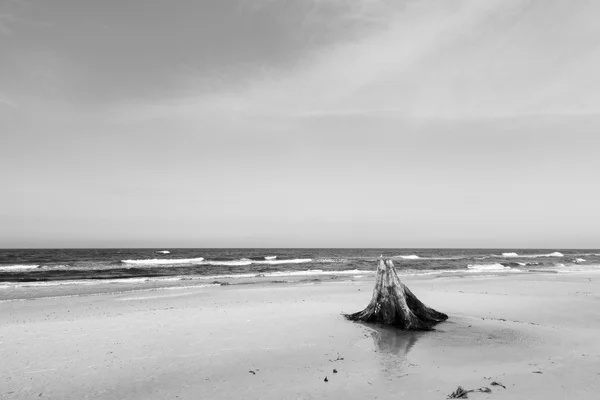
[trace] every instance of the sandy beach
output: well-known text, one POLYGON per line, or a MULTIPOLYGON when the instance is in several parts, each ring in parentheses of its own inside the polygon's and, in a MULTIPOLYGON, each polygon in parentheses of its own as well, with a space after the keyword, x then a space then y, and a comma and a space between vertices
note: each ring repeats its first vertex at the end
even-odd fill
POLYGON ((488 386, 493 393, 469 393, 471 399, 595 399, 600 388, 600 310, 600 273, 551 274, 512 274, 499 276, 403 277, 403 281, 428 305, 449 314, 450 319, 432 332, 408 333, 346 321, 340 313, 360 311, 370 300, 374 277, 291 283, 162 288, 128 292, 67 295, 39 298, 34 287, 14 295, 4 290, 0 309, 0 399, 278 399, 443 399, 460 385, 468 390, 488 386), (507 387, 491 386, 493 380, 507 387))

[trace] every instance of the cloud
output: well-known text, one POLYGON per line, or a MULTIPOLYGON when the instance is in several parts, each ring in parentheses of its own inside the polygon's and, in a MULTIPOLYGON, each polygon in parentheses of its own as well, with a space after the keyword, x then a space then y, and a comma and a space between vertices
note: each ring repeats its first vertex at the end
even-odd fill
MULTIPOLYGON (((386 22, 379 24, 379 29, 364 37, 350 43, 344 41, 316 51, 308 52, 304 60, 284 71, 269 70, 267 65, 260 76, 254 76, 250 83, 236 90, 219 93, 202 94, 177 101, 151 105, 149 112, 166 113, 173 112, 181 116, 189 112, 195 115, 202 114, 203 110, 213 113, 220 108, 229 113, 233 110, 240 113, 260 114, 281 113, 301 114, 337 112, 341 109, 362 109, 391 108, 389 103, 384 104, 378 99, 362 101, 356 98, 360 93, 395 80, 411 80, 410 73, 425 58, 454 36, 465 34, 488 13, 496 10, 498 2, 466 2, 458 11, 439 2, 424 1, 403 6, 395 12, 390 12, 387 8, 379 6, 382 2, 358 2, 354 9, 347 11, 347 15, 357 18, 375 18, 386 22)), ((312 7, 320 9, 325 4, 338 3, 334 1, 312 1, 312 7)), ((393 104, 393 108, 402 108, 404 104, 393 104)))
POLYGON ((4 106, 12 108, 16 108, 18 107, 16 102, 12 101, 9 97, 0 93, 0 107, 4 106))
POLYGON ((29 6, 29 0, 5 0, 0 3, 0 36, 3 35, 8 36, 13 34, 13 27, 20 19, 18 15, 23 8, 29 6))
MULTIPOLYGON (((510 0, 467 0, 452 2, 426 0, 401 3, 392 13, 387 2, 366 1, 358 2, 344 14, 352 18, 379 21, 369 34, 351 42, 341 40, 323 48, 310 49, 302 60, 284 70, 275 70, 264 64, 261 73, 247 77, 244 84, 222 90, 192 92, 186 98, 172 98, 162 102, 130 104, 119 110, 132 119, 175 118, 191 121, 224 118, 297 118, 333 115, 391 115, 404 118, 481 118, 539 114, 583 114, 600 112, 600 81, 593 71, 600 67, 600 48, 594 38, 600 37, 600 27, 590 16, 600 12, 600 5, 591 0, 574 3, 510 0)), ((325 7, 339 7, 339 1, 310 1, 314 11, 306 20, 319 20, 325 7)), ((265 1, 261 5, 268 8, 271 2, 265 1)))
POLYGON ((15 16, 11 14, 7 13, 0 13, 0 35, 11 35, 13 31, 12 30, 10 26, 15 22, 15 16))

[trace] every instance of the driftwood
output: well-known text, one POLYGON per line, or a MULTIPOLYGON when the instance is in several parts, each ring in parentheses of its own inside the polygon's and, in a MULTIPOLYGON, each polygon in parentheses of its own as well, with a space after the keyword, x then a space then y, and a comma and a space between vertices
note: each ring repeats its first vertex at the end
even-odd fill
POLYGON ((435 324, 446 320, 449 316, 426 306, 400 281, 392 261, 380 258, 378 265, 376 280, 372 298, 368 306, 362 311, 344 316, 350 320, 378 323, 394 326, 406 330, 431 330, 435 324))

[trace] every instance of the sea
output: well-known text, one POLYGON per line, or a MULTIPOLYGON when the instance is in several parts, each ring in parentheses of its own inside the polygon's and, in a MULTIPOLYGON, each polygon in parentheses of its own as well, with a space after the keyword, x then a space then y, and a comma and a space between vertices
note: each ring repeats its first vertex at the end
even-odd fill
POLYGON ((0 250, 0 290, 18 287, 47 286, 102 283, 192 280, 203 282, 210 282, 226 279, 233 281, 250 278, 284 279, 290 277, 345 276, 358 277, 375 273, 377 260, 381 256, 392 259, 399 275, 501 274, 524 273, 569 273, 600 270, 600 250, 528 249, 281 249, 277 248, 267 249, 137 248, 133 249, 8 249, 0 250))

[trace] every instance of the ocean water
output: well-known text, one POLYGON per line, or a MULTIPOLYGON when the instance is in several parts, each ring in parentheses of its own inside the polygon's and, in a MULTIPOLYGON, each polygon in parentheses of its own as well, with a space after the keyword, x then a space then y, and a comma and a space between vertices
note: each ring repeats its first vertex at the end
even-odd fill
POLYGON ((52 285, 81 283, 90 284, 106 282, 129 282, 153 280, 210 280, 262 277, 337 275, 355 276, 373 274, 376 268, 376 260, 381 255, 393 259, 398 272, 402 275, 422 275, 464 273, 492 273, 551 272, 563 273, 600 270, 600 250, 521 249, 191 249, 28 249, 0 250, 0 288, 14 287, 33 283, 52 285))

